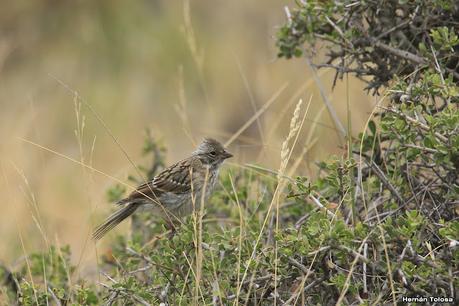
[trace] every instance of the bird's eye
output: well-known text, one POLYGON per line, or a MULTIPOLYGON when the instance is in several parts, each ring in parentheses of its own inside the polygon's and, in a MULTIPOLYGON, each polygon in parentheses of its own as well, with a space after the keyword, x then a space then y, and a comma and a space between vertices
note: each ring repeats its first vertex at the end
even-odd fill
POLYGON ((216 151, 211 151, 209 154, 212 156, 216 156, 216 151))

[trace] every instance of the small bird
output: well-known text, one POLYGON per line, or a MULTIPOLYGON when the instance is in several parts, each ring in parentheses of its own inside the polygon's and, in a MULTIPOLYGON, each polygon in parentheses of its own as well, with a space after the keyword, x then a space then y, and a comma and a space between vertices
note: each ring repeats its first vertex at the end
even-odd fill
POLYGON ((200 208, 201 202, 208 198, 214 189, 216 184, 220 167, 224 160, 233 156, 216 139, 205 138, 199 145, 195 151, 189 157, 178 162, 165 169, 151 180, 139 186, 127 197, 117 202, 118 205, 122 207, 111 215, 100 225, 95 229, 92 235, 94 240, 99 240, 109 231, 135 212, 140 207, 153 207, 153 212, 162 217, 173 227, 173 221, 190 214, 196 209, 200 208))

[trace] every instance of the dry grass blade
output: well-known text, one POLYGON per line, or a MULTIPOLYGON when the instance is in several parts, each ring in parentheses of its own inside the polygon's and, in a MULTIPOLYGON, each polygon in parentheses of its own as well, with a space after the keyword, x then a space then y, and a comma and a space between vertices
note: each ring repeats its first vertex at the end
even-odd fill
MULTIPOLYGON (((23 138, 18 138, 20 140, 33 145, 41 149, 54 154, 58 156, 73 162, 95 172, 104 176, 120 184, 133 190, 137 188, 132 185, 126 183, 119 179, 93 167, 86 164, 84 164, 79 161, 53 150, 23 138)), ((139 193, 159 206, 170 220, 174 219, 178 221, 178 222, 182 222, 180 218, 173 214, 168 210, 165 209, 163 205, 159 202, 157 198, 153 198, 145 193, 139 191, 139 193)))
POLYGON ((180 65, 178 71, 178 88, 179 98, 178 103, 175 104, 174 107, 182 123, 182 127, 186 135, 189 139, 193 146, 196 146, 196 142, 193 136, 187 110, 187 101, 185 91, 183 72, 183 66, 180 65))
MULTIPOLYGON (((199 293, 202 291, 201 286, 202 273, 203 257, 203 247, 202 249, 203 241, 202 236, 203 228, 203 224, 202 219, 204 214, 204 210, 205 198, 206 190, 209 179, 209 171, 206 171, 204 182, 201 193, 201 197, 197 200, 195 196, 192 197, 193 206, 197 201, 201 202, 198 209, 194 208, 193 219, 194 232, 195 236, 194 238, 195 250, 196 257, 195 260, 196 265, 195 272, 195 290, 194 301, 197 306, 199 298, 199 293)), ((192 192, 193 194, 193 180, 191 183, 192 192)))
POLYGON ((73 95, 75 99, 84 104, 91 112, 109 135, 121 151, 126 158, 134 168, 139 176, 146 183, 146 178, 141 172, 129 156, 126 151, 121 145, 117 139, 108 127, 105 122, 101 117, 88 102, 81 97, 77 91, 72 89, 71 87, 55 76, 51 74, 48 75, 52 78, 62 86, 73 95))
POLYGON ((133 186, 122 181, 104 172, 93 167, 83 163, 77 160, 63 154, 48 148, 29 140, 22 138, 17 138, 20 140, 27 143, 35 146, 41 149, 51 153, 68 160, 71 161, 88 169, 104 176, 122 185, 135 190, 135 186, 133 186))
MULTIPOLYGON (((256 251, 267 224, 267 222, 271 215, 274 205, 276 205, 276 215, 278 215, 279 207, 280 194, 283 190, 285 186, 285 179, 283 179, 283 174, 296 144, 307 114, 307 111, 311 103, 312 96, 301 121, 299 121, 299 116, 301 108, 302 102, 301 100, 298 102, 291 120, 290 130, 285 142, 287 145, 283 145, 283 149, 281 151, 281 155, 282 159, 278 173, 278 182, 261 227, 254 245, 243 275, 238 289, 239 291, 247 276, 248 270, 250 266, 250 262, 255 259, 256 251), (293 142, 289 148, 288 144, 293 138, 293 142)), ((275 260, 276 264, 274 274, 274 282, 276 285, 277 279, 277 261, 275 260)), ((275 248, 275 256, 277 256, 277 248, 275 248)), ((276 228, 278 228, 278 223, 276 223, 276 228)))
MULTIPOLYGON (((297 89, 276 117, 274 122, 270 122, 270 128, 268 132, 267 133, 267 139, 271 139, 275 131, 277 131, 285 116, 287 114, 291 107, 295 103, 299 100, 304 91, 308 88, 314 83, 314 79, 309 79, 303 83, 300 88, 297 89)), ((318 76, 323 76, 330 69, 324 69, 320 71, 317 72, 318 76)))
POLYGON ((41 216, 37 201, 28 180, 23 171, 21 171, 13 162, 12 165, 16 171, 23 181, 26 188, 26 190, 23 190, 27 199, 30 207, 33 220, 39 231, 47 248, 49 247, 49 241, 47 236, 45 232, 41 216))
MULTIPOLYGON (((303 101, 300 99, 295 108, 290 124, 289 133, 282 145, 281 152, 281 163, 278 172, 278 180, 280 181, 287 167, 287 164, 290 158, 293 151, 293 147, 289 149, 289 144, 294 137, 296 142, 298 136, 298 132, 300 128, 301 124, 299 121, 299 117, 303 101)), ((309 104, 309 106, 312 99, 312 95, 309 104)))
MULTIPOLYGON (((29 256, 26 250, 25 242, 24 241, 22 231, 20 227, 19 219, 17 215, 16 210, 14 210, 13 213, 14 222, 16 226, 16 230, 18 234, 19 239, 21 248, 26 265, 26 268, 27 274, 30 280, 33 291, 35 301, 36 305, 39 305, 37 292, 32 274, 31 267, 29 259, 29 256)), ((9 190, 10 184, 7 174, 6 176, 6 173, 3 164, 4 163, 0 161, 0 167, 2 174, 4 180, 8 188, 9 190)), ((17 198, 13 198, 11 202, 15 202, 17 198)), ((19 205, 15 205, 16 208, 19 205)))
MULTIPOLYGON (((239 73, 243 81, 245 89, 246 89, 253 112, 256 113, 257 111, 257 104, 254 97, 253 93, 250 87, 249 82, 242 68, 239 58, 235 55, 234 55, 238 67, 239 73)), ((259 117, 258 116, 256 121, 259 134, 263 147, 265 144, 265 137, 263 129, 262 124, 259 117)))
POLYGON ((295 162, 290 169, 287 176, 292 177, 294 173, 295 173, 302 161, 306 153, 314 146, 317 141, 317 138, 313 140, 312 138, 319 124, 318 120, 320 119, 322 115, 325 110, 325 106, 323 106, 315 116, 313 116, 317 119, 314 121, 307 134, 304 147, 301 153, 297 158, 295 162))
MULTIPOLYGON (((197 276, 194 270, 193 271, 193 266, 190 260, 185 252, 182 253, 188 265, 189 269, 189 270, 196 280, 197 276)), ((205 304, 204 296, 202 292, 200 287, 199 286, 196 288, 199 292, 198 293, 194 292, 193 291, 194 297, 193 295, 194 299, 198 299, 198 294, 201 296, 202 300, 203 303, 205 304)))
POLYGON ((183 31, 194 62, 197 66, 198 78, 204 94, 207 105, 210 111, 213 112, 213 105, 210 101, 204 75, 204 52, 198 48, 197 40, 193 28, 191 18, 190 0, 183 0, 183 16, 184 22, 183 31))
POLYGON ((237 132, 233 134, 229 140, 223 146, 227 147, 245 131, 252 123, 256 121, 258 117, 262 115, 276 100, 279 96, 286 88, 288 84, 284 83, 265 104, 240 128, 237 132))
POLYGON ((239 234, 238 249, 238 253, 237 272, 238 270, 237 277, 237 284, 236 301, 240 300, 239 299, 241 285, 240 287, 240 271, 242 255, 242 248, 243 230, 244 222, 242 210, 237 191, 236 190, 232 176, 229 174, 232 190, 235 196, 236 203, 238 207, 240 220, 240 229, 239 234))
POLYGON ((198 49, 196 38, 193 28, 191 20, 190 0, 184 0, 183 12, 184 22, 185 24, 183 29, 186 37, 188 46, 190 49, 192 57, 196 64, 200 73, 202 73, 204 60, 204 56, 202 51, 198 49))

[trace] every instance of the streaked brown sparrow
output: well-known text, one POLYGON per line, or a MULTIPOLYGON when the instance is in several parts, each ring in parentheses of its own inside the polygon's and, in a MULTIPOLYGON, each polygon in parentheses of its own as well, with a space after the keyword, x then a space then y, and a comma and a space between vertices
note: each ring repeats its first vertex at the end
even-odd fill
POLYGON ((165 169, 150 181, 141 185, 126 198, 121 200, 117 204, 122 207, 111 215, 100 225, 95 229, 92 236, 95 241, 99 239, 125 219, 131 215, 140 207, 150 207, 154 209, 154 213, 162 217, 171 225, 175 219, 191 214, 194 209, 199 209, 201 204, 212 192, 216 184, 220 167, 224 160, 233 156, 217 141, 210 138, 206 138, 189 157, 178 162, 165 169))

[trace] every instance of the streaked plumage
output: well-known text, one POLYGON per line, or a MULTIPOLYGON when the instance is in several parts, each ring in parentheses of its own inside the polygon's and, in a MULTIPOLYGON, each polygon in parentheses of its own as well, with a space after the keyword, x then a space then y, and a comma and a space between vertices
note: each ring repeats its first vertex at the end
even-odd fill
POLYGON ((97 227, 93 233, 93 239, 97 240, 101 238, 109 231, 135 212, 141 206, 148 206, 152 208, 156 214, 162 217, 171 223, 177 219, 192 213, 194 209, 198 209, 203 199, 205 200, 212 192, 217 181, 219 169, 224 160, 232 156, 217 140, 206 138, 189 157, 176 163, 165 169, 150 181, 143 184, 136 188, 127 198, 123 199, 117 203, 121 208, 106 219, 104 223, 97 227), (206 191, 203 198, 203 190, 206 191))

